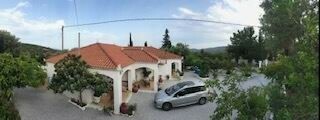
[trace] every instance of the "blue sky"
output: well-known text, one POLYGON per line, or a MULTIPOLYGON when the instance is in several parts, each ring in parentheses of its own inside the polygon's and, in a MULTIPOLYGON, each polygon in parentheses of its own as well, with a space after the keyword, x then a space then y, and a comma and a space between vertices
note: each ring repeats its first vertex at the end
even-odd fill
MULTIPOLYGON (((109 20, 133 18, 157 18, 161 17, 170 18, 188 18, 212 20, 222 21, 242 24, 259 25, 259 19, 264 11, 258 6, 262 1, 254 0, 120 0, 76 0, 78 12, 78 20, 79 24, 109 20)), ((165 28, 169 28, 171 39, 174 45, 178 42, 187 43, 191 48, 203 48, 221 46, 226 45, 230 43, 229 39, 233 32, 244 27, 206 23, 185 22, 177 21, 136 21, 134 22, 128 22, 105 24, 65 29, 65 47, 69 49, 77 46, 77 33, 81 32, 81 47, 95 42, 110 43, 124 46, 128 44, 129 33, 132 33, 134 45, 142 45, 146 40, 150 46, 161 47, 161 42, 165 28)), ((20 38, 21 42, 36 44, 58 49, 61 49, 61 33, 60 29, 61 25, 67 25, 76 24, 76 19, 74 9, 74 0, 1 0, 0 9, 0 29, 4 29, 11 32, 20 38)))

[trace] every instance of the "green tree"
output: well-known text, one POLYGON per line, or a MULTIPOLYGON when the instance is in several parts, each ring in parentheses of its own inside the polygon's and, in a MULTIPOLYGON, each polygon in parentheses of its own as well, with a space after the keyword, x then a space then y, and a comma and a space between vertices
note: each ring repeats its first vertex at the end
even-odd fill
POLYGON ((193 52, 189 52, 191 53, 187 54, 186 58, 184 60, 184 64, 187 66, 194 66, 201 61, 201 57, 199 57, 198 53, 193 52))
MULTIPOLYGON (((181 56, 186 60, 189 53, 190 53, 190 49, 189 48, 188 49, 189 45, 181 43, 177 43, 176 45, 171 47, 171 49, 169 49, 169 51, 181 56)), ((186 64, 185 62, 183 65, 183 69, 186 64)))
POLYGON ((22 119, 20 118, 18 110, 16 110, 16 109, 13 102, 12 101, 8 101, 4 96, 0 96, 0 119, 3 120, 18 120, 22 119))
POLYGON ((262 4, 260 6, 264 9, 265 13, 261 19, 260 21, 261 21, 262 26, 261 28, 266 36, 266 41, 268 45, 268 49, 271 50, 276 50, 276 51, 280 50, 286 54, 287 55, 292 54, 294 51, 294 46, 296 39, 299 39, 303 34, 305 30, 305 26, 303 24, 302 19, 305 15, 305 11, 310 8, 308 8, 309 0, 264 0, 262 4))
POLYGON ((4 40, 2 36, 0 36, 0 53, 4 52, 4 40))
MULTIPOLYGON (((300 1, 301 5, 305 5, 304 17, 300 20, 304 27, 304 32, 295 43, 295 52, 290 52, 289 48, 284 48, 288 51, 283 53, 283 47, 280 46, 278 50, 282 51, 277 58, 275 62, 262 69, 263 73, 271 80, 270 84, 263 88, 255 88, 244 91, 238 88, 240 82, 246 80, 245 74, 237 74, 233 73, 225 78, 224 80, 210 80, 205 83, 218 91, 218 95, 214 99, 218 105, 211 117, 213 119, 231 119, 234 111, 238 113, 235 117, 238 119, 264 119, 263 117, 269 112, 274 115, 274 119, 319 119, 319 64, 319 55, 318 51, 319 45, 318 39, 319 27, 318 1, 300 1)), ((264 4, 273 2, 285 4, 291 4, 289 5, 280 5, 283 6, 291 6, 294 1, 289 2, 287 1, 266 0, 264 4)), ((271 17, 274 18, 264 18, 267 19, 284 19, 280 13, 271 17)), ((287 33, 293 33, 297 32, 299 28, 294 29, 288 29, 287 33)), ((279 9, 277 5, 272 5, 271 7, 277 6, 276 7, 271 9, 279 9)), ((266 36, 273 36, 269 33, 265 33, 266 36)), ((267 24, 263 24, 264 27, 267 24)))
POLYGON ((200 54, 204 54, 205 53, 204 49, 200 49, 200 54))
POLYGON ((5 52, 13 54, 14 56, 18 56, 19 54, 19 45, 20 43, 18 42, 19 38, 18 38, 10 33, 11 32, 8 32, 4 30, 0 30, 0 38, 3 44, 4 45, 0 45, 2 48, 0 52, 1 53, 5 52))
POLYGON ((147 41, 145 41, 144 46, 147 47, 148 46, 147 41))
POLYGON ((189 45, 181 43, 177 43, 175 47, 174 45, 174 51, 172 51, 172 52, 184 57, 188 55, 190 51, 189 49, 189 45))
POLYGON ((166 28, 165 33, 163 36, 164 36, 162 43, 163 42, 161 49, 169 50, 172 46, 171 43, 169 34, 169 30, 167 29, 166 28))
MULTIPOLYGON (((261 30, 259 30, 259 32, 257 44, 255 47, 256 47, 255 50, 256 51, 255 58, 257 60, 263 60, 267 58, 268 56, 268 52, 265 47, 265 38, 264 38, 261 30)), ((270 55, 271 51, 270 50, 269 56, 272 57, 271 53, 270 55)))
POLYGON ((98 75, 98 76, 93 74, 88 71, 89 66, 87 65, 85 61, 81 60, 81 56, 72 55, 68 54, 66 57, 54 65, 56 73, 53 75, 51 83, 48 88, 52 89, 55 93, 63 93, 64 91, 68 91, 72 92, 77 91, 79 92, 79 100, 81 105, 82 103, 82 92, 86 89, 90 89, 94 88, 95 92, 100 92, 99 94, 104 91, 107 91, 108 87, 103 81, 102 77, 98 75), (101 89, 105 87, 106 87, 105 90, 101 89))
MULTIPOLYGON (((291 52, 290 48, 279 46, 277 47, 281 49, 289 49, 289 57, 287 53, 279 56, 274 64, 269 65, 264 71, 267 77, 273 80, 273 82, 270 86, 270 104, 272 112, 275 114, 275 119, 319 119, 319 50, 318 52, 319 44, 319 22, 319 6, 318 8, 319 1, 310 1, 286 1, 282 2, 278 1, 265 1, 263 5, 273 5, 280 4, 279 6, 291 7, 296 5, 298 10, 288 9, 285 11, 293 15, 290 16, 286 15, 290 18, 291 28, 286 28, 288 33, 284 33, 278 36, 280 37, 292 35, 294 36, 290 37, 290 41, 288 39, 284 42, 293 42, 291 39, 298 38, 294 43, 295 52, 291 52), (300 23, 303 27, 303 33, 301 33, 300 23), (293 23, 293 21, 298 19, 299 23, 293 23), (299 16, 302 9, 303 17, 299 16)), ((277 13, 279 8, 270 7, 270 11, 277 13)), ((274 16, 274 19, 289 19, 281 16, 274 16)), ((268 34, 274 35, 273 31, 267 31, 268 34)))
POLYGON ((14 88, 18 88, 27 86, 31 86, 36 87, 43 84, 46 77, 46 74, 40 66, 42 66, 40 64, 33 59, 28 56, 13 57, 11 54, 5 53, 4 54, 0 54, 0 104, 0 119, 9 120, 20 120, 19 112, 15 109, 14 104, 12 100, 12 93, 14 88))
POLYGON ((273 89, 270 93, 270 104, 273 111, 276 119, 281 119, 285 118, 290 119, 319 119, 319 62, 318 53, 316 49, 315 49, 318 44, 318 36, 319 32, 318 27, 318 23, 314 22, 319 18, 312 17, 310 16, 306 21, 306 31, 305 36, 302 37, 303 41, 296 43, 296 49, 299 51, 295 54, 292 54, 290 57, 286 56, 279 56, 277 62, 267 67, 264 71, 267 77, 274 81, 272 85, 271 85, 273 89), (280 92, 285 92, 285 94, 277 94, 280 92))
MULTIPOLYGON (((232 55, 236 60, 237 62, 240 57, 241 57, 250 61, 258 58, 258 51, 260 48, 258 47, 264 47, 258 45, 257 36, 254 35, 254 31, 253 27, 245 27, 244 29, 240 31, 238 29, 237 33, 233 33, 233 35, 230 39, 231 41, 231 45, 228 45, 227 49, 228 53, 232 55)), ((261 45, 263 45, 262 43, 261 45)))
POLYGON ((36 87, 43 84, 46 77, 46 74, 43 69, 42 69, 40 64, 33 59, 28 56, 22 56, 14 58, 12 55, 8 54, 0 54, 0 92, 4 97, 5 95, 8 100, 10 100, 12 96, 12 92, 13 88, 18 87, 18 88, 27 86, 31 86, 36 87))
POLYGON ((129 39, 129 46, 132 47, 133 45, 133 43, 131 34, 130 32, 129 39))
POLYGON ((264 119, 266 113, 268 109, 268 104, 266 97, 266 93, 264 89, 259 87, 254 87, 246 89, 241 86, 240 82, 248 80, 246 79, 248 78, 241 74, 233 73, 228 74, 224 79, 220 79, 216 78, 205 82, 208 87, 213 88, 216 92, 217 94, 210 99, 210 101, 214 101, 218 104, 214 112, 210 117, 212 120, 219 119, 236 119, 245 120, 260 119, 264 119))
POLYGON ((104 76, 100 74, 96 74, 92 77, 91 88, 92 88, 94 92, 94 96, 100 97, 98 96, 100 96, 104 93, 106 93, 112 90, 112 80, 111 78, 107 78, 104 76))

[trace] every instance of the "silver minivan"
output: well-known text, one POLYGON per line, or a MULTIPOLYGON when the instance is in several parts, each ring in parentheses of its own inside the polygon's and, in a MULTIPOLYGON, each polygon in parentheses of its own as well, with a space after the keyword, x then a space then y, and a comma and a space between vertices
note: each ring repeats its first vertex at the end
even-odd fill
POLYGON ((186 81, 178 83, 166 89, 158 91, 155 96, 154 101, 155 105, 157 108, 161 108, 166 111, 170 110, 172 107, 176 107, 188 105, 197 103, 201 105, 205 104, 206 103, 209 96, 209 91, 205 86, 204 82, 203 82, 199 80, 194 80, 196 81, 186 81))

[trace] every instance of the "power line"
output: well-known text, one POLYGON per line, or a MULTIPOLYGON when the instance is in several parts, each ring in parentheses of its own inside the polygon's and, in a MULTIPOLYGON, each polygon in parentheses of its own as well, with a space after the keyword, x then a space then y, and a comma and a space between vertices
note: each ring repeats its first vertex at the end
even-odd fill
POLYGON ((86 26, 93 25, 104 24, 118 22, 122 22, 139 21, 186 21, 201 22, 212 23, 221 24, 232 25, 239 26, 243 26, 248 27, 246 26, 258 27, 258 28, 261 26, 254 25, 250 25, 235 23, 226 22, 210 20, 197 19, 185 18, 131 18, 127 19, 122 19, 106 21, 97 22, 89 23, 79 24, 63 26, 67 28, 68 27, 73 27, 86 26))

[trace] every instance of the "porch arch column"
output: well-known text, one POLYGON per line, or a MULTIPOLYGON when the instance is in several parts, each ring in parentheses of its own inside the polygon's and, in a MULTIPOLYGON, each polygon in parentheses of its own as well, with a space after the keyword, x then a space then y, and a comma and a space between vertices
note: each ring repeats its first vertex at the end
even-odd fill
POLYGON ((114 96, 113 94, 114 98, 114 112, 115 114, 119 114, 120 112, 120 106, 122 102, 122 79, 120 71, 118 71, 115 76, 114 80, 113 81, 113 88, 114 96))
POLYGON ((178 70, 182 72, 182 62, 178 62, 178 68, 176 69, 180 69, 178 70))
POLYGON ((129 69, 128 76, 128 87, 129 91, 132 91, 133 86, 133 82, 135 79, 135 69, 131 69, 130 71, 129 69))
POLYGON ((158 84, 159 76, 159 72, 158 67, 155 67, 154 70, 154 92, 157 92, 158 90, 158 84))

